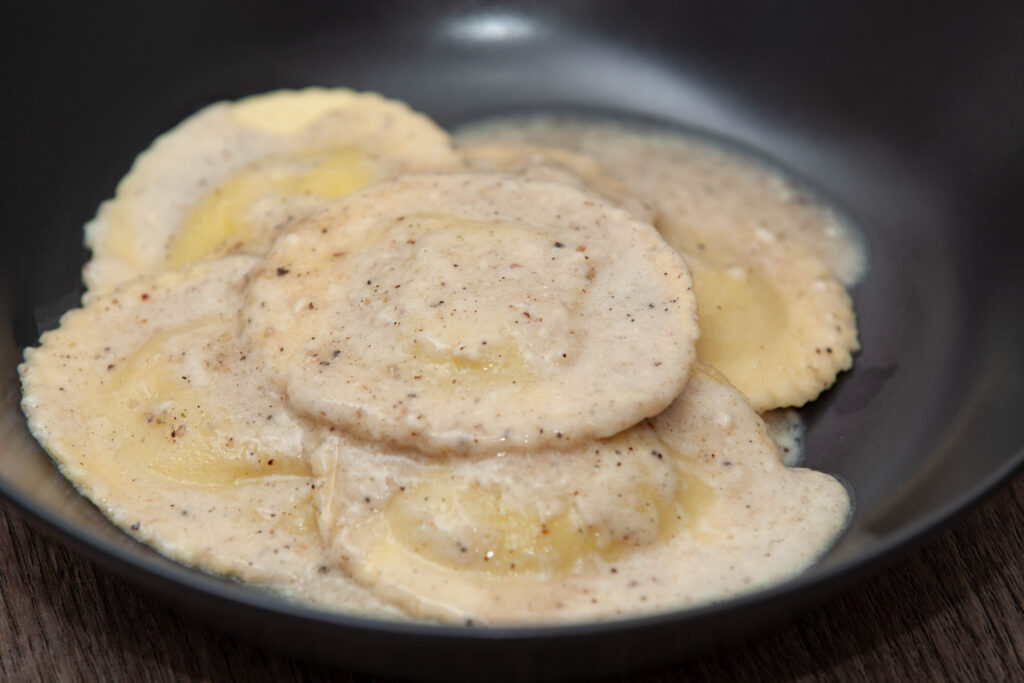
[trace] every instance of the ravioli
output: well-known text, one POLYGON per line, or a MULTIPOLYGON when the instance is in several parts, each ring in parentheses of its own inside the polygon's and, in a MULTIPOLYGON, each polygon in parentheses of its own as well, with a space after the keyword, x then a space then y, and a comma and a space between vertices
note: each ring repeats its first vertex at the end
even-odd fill
POLYGON ((460 137, 463 145, 528 143, 563 146, 588 153, 626 185, 632 194, 656 207, 655 224, 668 242, 683 252, 693 271, 701 318, 700 358, 720 370, 748 397, 759 412, 787 406, 802 406, 834 383, 837 374, 852 367, 852 354, 859 349, 853 305, 842 282, 854 283, 865 271, 864 253, 852 231, 809 200, 778 174, 699 142, 646 129, 592 121, 540 116, 510 119, 470 129, 460 137))
POLYGON ((232 253, 263 254, 280 227, 328 201, 395 174, 459 168, 460 162, 446 133, 424 115, 413 112, 405 104, 370 93, 312 88, 298 91, 279 91, 206 107, 157 139, 135 162, 130 173, 120 183, 114 198, 104 203, 86 229, 86 244, 94 253, 83 274, 89 297, 100 295, 133 278, 232 253))
POLYGON ((864 266, 842 225, 771 172, 695 143, 605 124, 539 119, 487 128, 463 138, 458 148, 431 120, 379 95, 313 88, 270 93, 205 108, 153 143, 85 230, 94 257, 83 271, 88 294, 19 366, 28 425, 68 479, 118 526, 176 561, 248 582, 302 603, 374 617, 480 624, 558 623, 629 616, 706 604, 788 579, 817 559, 840 533, 850 512, 849 494, 829 475, 795 468, 802 433, 794 411, 755 412, 810 400, 848 366, 857 347, 856 322, 846 289, 864 266))
POLYGON ((248 291, 246 332, 297 408, 345 429, 358 437, 429 451, 491 452, 512 447, 549 447, 611 435, 665 408, 685 385, 698 331, 690 275, 684 262, 649 225, 565 185, 482 174, 414 175, 383 183, 338 201, 296 226, 273 246, 248 291))
POLYGON ((35 437, 56 460, 62 473, 124 530, 182 563, 268 585, 316 583, 323 593, 365 609, 392 611, 343 577, 322 575, 324 560, 312 500, 312 475, 306 454, 321 441, 320 431, 295 414, 266 382, 237 335, 244 279, 258 260, 237 256, 140 281, 65 315, 58 329, 43 334, 40 347, 26 351, 26 362, 19 367, 24 390, 23 408, 35 437))
POLYGON ((339 437, 329 440, 313 455, 321 527, 335 560, 358 581, 417 617, 491 624, 607 618, 648 609, 655 599, 662 609, 690 606, 754 590, 802 571, 843 527, 849 513, 849 500, 842 485, 826 474, 785 467, 760 418, 743 398, 710 370, 697 368, 682 395, 663 413, 607 440, 595 440, 566 451, 511 452, 480 459, 425 457, 339 437))
POLYGON ((731 383, 744 393, 758 412, 789 406, 801 406, 832 385, 838 373, 852 367, 854 352, 859 349, 856 321, 851 300, 844 287, 830 275, 822 262, 796 243, 758 238, 741 245, 720 235, 682 227, 667 220, 660 224, 662 235, 685 255, 694 277, 702 334, 697 346, 698 356, 728 377, 731 383))
POLYGON ((458 150, 469 169, 474 170, 498 172, 535 179, 566 183, 580 189, 593 191, 599 196, 647 222, 654 222, 656 213, 652 205, 631 193, 624 183, 608 172, 593 158, 581 153, 562 148, 528 144, 474 143, 459 144, 458 150))
POLYGON ((459 147, 486 145, 515 145, 540 146, 584 153, 625 184, 631 193, 650 202, 660 213, 663 200, 674 199, 673 213, 678 221, 698 224, 710 231, 730 231, 749 236, 762 229, 799 244, 823 261, 838 280, 848 287, 857 283, 868 270, 863 238, 832 211, 780 173, 738 150, 689 136, 638 124, 628 124, 593 118, 539 114, 535 115, 501 117, 462 128, 455 137, 459 147))

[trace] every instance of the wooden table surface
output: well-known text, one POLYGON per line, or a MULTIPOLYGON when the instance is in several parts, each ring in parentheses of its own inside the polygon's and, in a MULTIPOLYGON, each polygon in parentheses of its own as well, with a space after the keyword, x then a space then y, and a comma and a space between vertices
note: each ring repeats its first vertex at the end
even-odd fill
MULTIPOLYGON (((1022 474, 926 545, 831 603, 802 614, 789 625, 725 650, 627 679, 649 683, 688 680, 830 681, 945 680, 995 681, 1024 679, 1024 478, 1022 474)), ((304 680, 372 680, 315 663, 300 661, 215 632, 203 625, 180 617, 161 603, 93 566, 37 531, 8 506, 0 505, 0 681, 44 680, 219 681, 304 680)))

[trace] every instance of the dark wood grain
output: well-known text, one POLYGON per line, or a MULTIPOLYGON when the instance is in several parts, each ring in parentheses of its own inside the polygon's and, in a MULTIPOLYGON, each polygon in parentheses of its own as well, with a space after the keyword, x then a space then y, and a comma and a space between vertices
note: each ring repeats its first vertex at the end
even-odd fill
MULTIPOLYGON (((1024 477, 1019 477, 928 544, 830 604, 809 611, 786 626, 725 650, 628 679, 650 683, 689 680, 873 681, 892 680, 1024 680, 1024 477)), ((45 537, 9 509, 0 509, 0 680, 259 681, 263 680, 362 681, 369 679, 276 653, 216 632, 199 623, 183 619, 157 601, 114 578, 45 537)))

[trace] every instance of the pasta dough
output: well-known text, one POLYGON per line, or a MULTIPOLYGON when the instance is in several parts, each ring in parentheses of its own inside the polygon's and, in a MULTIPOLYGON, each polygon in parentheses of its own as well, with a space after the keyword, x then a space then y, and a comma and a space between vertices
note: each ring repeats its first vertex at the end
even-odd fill
POLYGON ((318 212, 278 241, 254 279, 246 308, 247 332, 295 406, 364 438, 429 451, 493 452, 507 448, 556 446, 612 434, 663 409, 682 389, 695 353, 696 311, 688 268, 649 225, 567 186, 488 175, 411 176, 378 185, 318 212))
POLYGON ((263 254, 280 227, 328 201, 395 174, 458 168, 460 163, 447 134, 426 117, 412 111, 405 104, 370 93, 312 88, 298 91, 280 91, 208 106, 157 139, 139 158, 119 185, 115 198, 104 203, 86 229, 86 243, 94 252, 83 273, 89 297, 103 294, 140 275, 156 273, 189 263, 230 253, 263 254))

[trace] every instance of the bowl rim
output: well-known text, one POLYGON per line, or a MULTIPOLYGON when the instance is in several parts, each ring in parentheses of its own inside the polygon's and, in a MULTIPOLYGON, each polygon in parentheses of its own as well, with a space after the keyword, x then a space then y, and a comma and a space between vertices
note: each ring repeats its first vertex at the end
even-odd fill
MULTIPOLYGON (((598 621, 504 625, 459 625, 420 621, 405 621, 382 619, 307 605, 237 581, 175 562, 130 536, 103 516, 104 522, 130 542, 120 544, 68 521, 29 495, 21 494, 0 471, 0 501, 8 500, 32 521, 42 524, 49 535, 95 564, 101 565, 148 594, 166 602, 166 592, 183 589, 203 597, 229 602, 246 609, 332 628, 357 629, 381 635, 399 635, 442 640, 501 641, 519 642, 555 638, 581 638, 667 626, 685 627, 708 619, 763 607, 780 602, 801 610, 826 599, 828 585, 842 586, 876 572, 940 532, 1011 480, 1024 466, 1024 448, 1020 449, 980 482, 918 520, 827 568, 816 564, 789 580, 719 601, 686 608, 598 621), (128 548, 144 549, 144 553, 132 552, 128 548)), ((55 474, 62 477, 51 458, 33 441, 34 446, 46 456, 55 474)), ((90 506, 96 505, 76 491, 90 506)))

